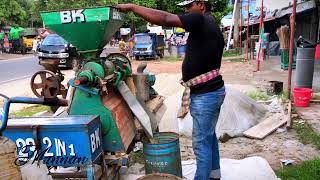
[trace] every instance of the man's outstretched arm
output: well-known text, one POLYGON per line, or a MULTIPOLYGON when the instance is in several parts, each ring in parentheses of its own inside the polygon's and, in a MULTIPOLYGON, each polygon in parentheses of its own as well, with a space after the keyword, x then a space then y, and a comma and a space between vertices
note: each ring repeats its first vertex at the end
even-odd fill
POLYGON ((148 8, 140 6, 133 4, 120 4, 115 7, 118 9, 125 12, 131 11, 136 14, 140 16, 150 23, 162 26, 173 27, 182 27, 183 29, 183 26, 181 22, 179 17, 177 15, 169 13, 164 11, 148 8))

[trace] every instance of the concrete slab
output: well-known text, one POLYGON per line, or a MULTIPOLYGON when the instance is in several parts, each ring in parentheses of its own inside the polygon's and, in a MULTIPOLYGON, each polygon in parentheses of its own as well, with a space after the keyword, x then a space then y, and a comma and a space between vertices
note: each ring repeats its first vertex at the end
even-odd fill
POLYGON ((308 124, 310 124, 314 130, 316 130, 319 134, 320 132, 320 104, 310 104, 310 106, 308 107, 296 107, 296 109, 298 113, 301 117, 302 119, 307 120, 308 124))

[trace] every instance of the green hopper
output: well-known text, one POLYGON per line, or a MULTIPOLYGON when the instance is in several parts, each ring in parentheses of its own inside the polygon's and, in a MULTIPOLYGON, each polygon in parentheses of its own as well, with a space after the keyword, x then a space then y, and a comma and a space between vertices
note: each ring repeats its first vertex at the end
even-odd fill
POLYGON ((90 8, 67 10, 45 12, 41 12, 41 16, 43 20, 46 27, 61 36, 70 43, 77 48, 80 54, 85 55, 88 59, 88 54, 92 58, 97 55, 96 53, 103 49, 103 48, 121 26, 124 21, 124 14, 119 12, 116 8, 110 7, 93 7, 95 8, 90 8))

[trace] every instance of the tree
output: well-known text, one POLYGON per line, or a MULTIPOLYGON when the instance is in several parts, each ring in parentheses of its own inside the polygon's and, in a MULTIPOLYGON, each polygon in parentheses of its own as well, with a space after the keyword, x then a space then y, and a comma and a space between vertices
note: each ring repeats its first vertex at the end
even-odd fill
POLYGON ((27 16, 27 15, 23 8, 18 4, 16 0, 0 0, 0 26, 8 25, 13 26, 21 26, 22 24, 26 22, 27 16))
MULTIPOLYGON (((41 22, 40 11, 57 10, 65 9, 80 8, 97 6, 101 6, 112 5, 120 3, 132 3, 143 6, 151 8, 155 8, 161 10, 167 11, 176 14, 182 14, 185 10, 175 5, 183 0, 39 0, 34 2, 31 12, 33 20, 36 21, 41 22)), ((213 8, 213 13, 215 16, 219 24, 223 16, 227 14, 231 10, 228 7, 228 0, 216 0, 212 2, 213 8)), ((128 13, 125 20, 124 27, 141 28, 146 26, 147 22, 141 18, 137 16, 132 13, 128 13)), ((18 0, 23 1, 25 0, 18 0)))
MULTIPOLYGON (((138 5, 146 6, 147 7, 154 8, 176 14, 182 14, 184 13, 184 9, 177 6, 178 3, 182 1, 183 0, 147 0, 149 1, 141 0, 128 0, 122 2, 127 2, 134 3, 138 5)), ((229 0, 213 0, 215 1, 211 1, 212 5, 212 13, 216 18, 216 19, 219 25, 221 21, 221 20, 225 15, 231 11, 231 8, 227 5, 229 4, 229 0)), ((125 23, 125 26, 130 27, 134 26, 137 27, 145 26, 147 22, 142 19, 141 18, 136 16, 132 13, 129 13, 127 19, 125 23)))

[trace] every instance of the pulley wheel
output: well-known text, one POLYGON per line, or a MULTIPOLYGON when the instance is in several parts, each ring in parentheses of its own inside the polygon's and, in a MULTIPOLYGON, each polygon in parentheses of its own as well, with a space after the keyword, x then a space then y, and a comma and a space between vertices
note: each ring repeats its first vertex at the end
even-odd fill
POLYGON ((57 77, 53 72, 47 70, 43 70, 37 72, 32 76, 30 84, 33 92, 37 97, 44 98, 52 98, 57 97, 58 93, 59 95, 60 87, 60 83, 57 77))
POLYGON ((112 62, 117 67, 123 69, 125 69, 125 65, 130 67, 131 69, 131 63, 129 59, 124 55, 120 53, 113 53, 109 54, 106 58, 108 60, 112 62))

